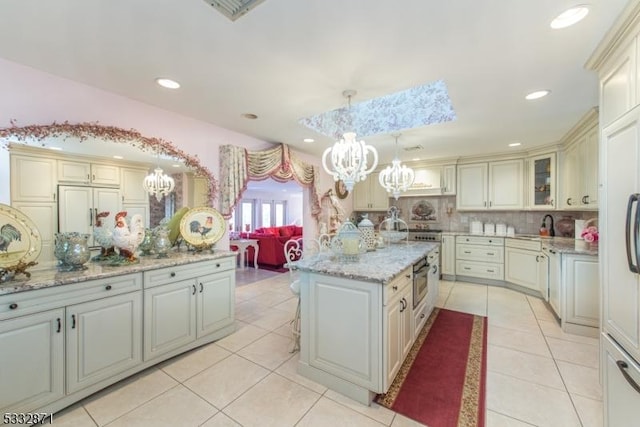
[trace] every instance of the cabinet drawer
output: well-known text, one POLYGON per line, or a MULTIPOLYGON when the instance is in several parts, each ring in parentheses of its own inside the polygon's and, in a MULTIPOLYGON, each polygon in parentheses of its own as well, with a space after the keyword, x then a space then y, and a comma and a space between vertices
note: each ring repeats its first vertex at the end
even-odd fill
POLYGON ((65 285, 56 286, 30 291, 22 292, 0 296, 0 319, 15 317, 45 310, 102 298, 134 291, 142 289, 142 276, 139 272, 131 274, 65 285))
POLYGON ((479 236, 456 236, 456 243, 470 244, 492 246, 504 246, 504 238, 497 237, 479 236))
POLYGON ((219 259, 201 262, 170 267, 144 272, 144 287, 147 288, 189 279, 221 271, 231 270, 235 268, 235 257, 226 257, 219 259))
POLYGON ((390 282, 383 287, 383 305, 387 305, 389 301, 393 300, 394 296, 401 294, 405 288, 411 284, 413 279, 412 266, 406 269, 390 282))
POLYGON ((509 238, 505 240, 505 246, 508 247, 528 250, 540 252, 541 248, 541 240, 531 240, 515 239, 509 238))
POLYGON ((484 261, 494 263, 504 263, 504 249, 501 247, 487 246, 463 244, 458 244, 456 247, 456 257, 461 260, 484 261))
POLYGON ((459 275, 498 280, 504 280, 503 264, 494 264, 483 262, 479 262, 460 260, 456 262, 456 274, 459 275))

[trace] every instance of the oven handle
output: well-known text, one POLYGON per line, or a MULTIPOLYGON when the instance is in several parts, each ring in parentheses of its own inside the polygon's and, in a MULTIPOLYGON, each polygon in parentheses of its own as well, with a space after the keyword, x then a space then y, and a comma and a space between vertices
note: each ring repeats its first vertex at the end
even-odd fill
POLYGON ((419 274, 424 270, 429 268, 431 266, 428 264, 423 264, 418 270, 414 270, 414 274, 419 274))

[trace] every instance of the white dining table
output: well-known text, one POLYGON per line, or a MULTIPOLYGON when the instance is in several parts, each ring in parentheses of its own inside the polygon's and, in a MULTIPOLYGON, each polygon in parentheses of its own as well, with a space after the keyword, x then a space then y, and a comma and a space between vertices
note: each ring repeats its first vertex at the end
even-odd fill
POLYGON ((257 262, 259 250, 259 245, 257 239, 240 239, 236 240, 230 240, 230 246, 236 246, 238 249, 240 260, 240 268, 246 268, 246 262, 245 258, 247 250, 250 246, 254 248, 254 268, 258 270, 258 264, 257 262))

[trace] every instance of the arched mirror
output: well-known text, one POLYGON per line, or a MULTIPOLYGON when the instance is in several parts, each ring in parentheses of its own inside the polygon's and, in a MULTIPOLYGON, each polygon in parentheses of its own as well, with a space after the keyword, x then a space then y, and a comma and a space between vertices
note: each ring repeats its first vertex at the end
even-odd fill
POLYGON ((2 192, 10 195, 11 205, 32 219, 42 234, 43 251, 38 261, 42 264, 53 260, 53 245, 55 232, 75 231, 92 233, 96 226, 112 226, 117 210, 143 214, 147 226, 154 227, 163 218, 185 206, 213 206, 217 192, 217 182, 209 169, 200 163, 198 157, 179 149, 170 141, 155 137, 147 137, 134 130, 89 123, 70 124, 66 122, 61 124, 18 126, 14 123, 9 127, 0 129, 0 150, 5 150, 4 156, 10 166, 9 181, 0 183, 2 192), (158 198, 149 195, 142 186, 143 179, 157 167, 175 179, 175 189, 170 195, 158 198))

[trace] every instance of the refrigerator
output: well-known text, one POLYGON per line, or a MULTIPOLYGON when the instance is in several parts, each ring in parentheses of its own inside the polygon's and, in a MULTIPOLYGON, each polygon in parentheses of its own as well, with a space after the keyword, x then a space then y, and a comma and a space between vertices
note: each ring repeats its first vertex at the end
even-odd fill
POLYGON ((603 389, 604 425, 608 427, 634 427, 640 425, 640 107, 636 107, 602 130, 600 145, 600 191, 601 203, 599 213, 600 242, 599 247, 601 287, 602 291, 600 355, 601 379, 603 389))

